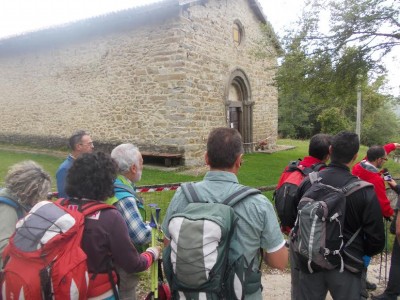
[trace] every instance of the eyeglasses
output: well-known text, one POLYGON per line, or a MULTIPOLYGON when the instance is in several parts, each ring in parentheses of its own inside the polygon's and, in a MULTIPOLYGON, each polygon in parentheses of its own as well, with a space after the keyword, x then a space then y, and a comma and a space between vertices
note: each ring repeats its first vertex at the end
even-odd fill
POLYGON ((93 142, 88 142, 90 143, 80 143, 80 145, 89 146, 87 145, 92 146, 94 145, 93 142))
POLYGON ((240 166, 242 166, 244 162, 244 159, 241 159, 240 164, 240 166))

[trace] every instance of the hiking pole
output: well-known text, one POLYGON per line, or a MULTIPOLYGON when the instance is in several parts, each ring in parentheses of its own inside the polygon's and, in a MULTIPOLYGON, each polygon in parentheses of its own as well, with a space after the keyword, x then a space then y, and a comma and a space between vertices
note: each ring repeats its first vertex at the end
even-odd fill
MULTIPOLYGON (((157 246, 158 224, 159 209, 156 204, 151 204, 149 205, 151 209, 151 210, 155 208, 156 210, 156 218, 154 218, 153 212, 152 210, 151 213, 151 218, 150 227, 152 228, 151 232, 152 236, 151 243, 152 248, 157 246)), ((158 299, 158 266, 154 260, 150 268, 151 280, 151 291, 153 295, 153 299, 158 299)))
POLYGON ((385 219, 385 288, 387 285, 387 263, 388 247, 388 240, 387 236, 388 234, 387 229, 388 225, 387 227, 388 220, 385 219))
MULTIPOLYGON (((154 299, 158 299, 158 280, 159 282, 158 275, 158 270, 159 270, 158 266, 158 262, 155 262, 154 265, 154 270, 155 268, 154 275, 154 283, 155 281, 154 288, 154 299)), ((154 209, 156 209, 156 215, 155 222, 156 226, 155 231, 156 236, 155 237, 155 242, 157 243, 159 239, 159 220, 161 208, 159 208, 158 206, 154 209)))
MULTIPOLYGON (((386 287, 387 279, 387 249, 388 245, 387 234, 387 221, 388 220, 384 219, 384 223, 385 239, 385 276, 384 283, 386 287)), ((379 276, 378 283, 380 283, 382 276, 382 270, 383 256, 383 252, 381 252, 380 255, 380 261, 379 276)))
POLYGON ((383 252, 381 252, 380 255, 380 261, 379 276, 378 283, 380 283, 381 279, 382 266, 383 256, 383 252))
POLYGON ((157 229, 159 229, 159 221, 161 208, 157 206, 156 209, 156 221, 157 229))

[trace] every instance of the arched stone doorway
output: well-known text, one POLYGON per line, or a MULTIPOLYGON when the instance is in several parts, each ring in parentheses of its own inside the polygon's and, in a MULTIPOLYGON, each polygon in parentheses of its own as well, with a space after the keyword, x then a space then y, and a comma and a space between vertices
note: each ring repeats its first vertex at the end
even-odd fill
POLYGON ((251 90, 249 81, 245 73, 241 69, 236 69, 231 74, 227 84, 225 96, 226 115, 226 119, 228 127, 235 128, 241 133, 243 140, 245 153, 253 152, 253 107, 254 103, 251 97, 251 90))

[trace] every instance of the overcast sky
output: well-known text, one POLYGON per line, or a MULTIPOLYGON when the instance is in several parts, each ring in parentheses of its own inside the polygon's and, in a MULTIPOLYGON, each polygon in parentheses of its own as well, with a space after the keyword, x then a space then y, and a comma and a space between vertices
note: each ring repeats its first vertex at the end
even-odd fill
MULTIPOLYGON (((65 23, 97 15, 141 5, 157 2, 157 0, 0 0, 0 39, 5 37, 65 23)), ((282 31, 284 27, 289 27, 292 22, 296 21, 300 14, 304 4, 304 0, 259 0, 265 14, 278 34, 282 31)), ((392 86, 396 87, 395 95, 399 93, 398 89, 399 83, 397 74, 400 67, 400 63, 397 56, 395 60, 391 54, 387 59, 387 64, 390 73, 389 77, 392 86)))
MULTIPOLYGON (((1 0, 0 9, 0 37, 4 37, 55 25, 86 18, 92 16, 136 6, 157 2, 157 0, 1 0)), ((294 19, 301 9, 303 4, 303 0, 259 0, 267 17, 278 31, 286 22, 294 19)))

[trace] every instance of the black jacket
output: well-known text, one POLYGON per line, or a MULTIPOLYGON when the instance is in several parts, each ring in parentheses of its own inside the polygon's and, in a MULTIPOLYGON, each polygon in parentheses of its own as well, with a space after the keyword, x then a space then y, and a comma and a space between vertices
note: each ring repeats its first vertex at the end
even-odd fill
MULTIPOLYGON (((361 262, 364 255, 371 256, 378 254, 383 250, 385 243, 385 236, 383 220, 378 199, 375 193, 373 186, 368 186, 357 191, 349 195, 346 199, 346 208, 343 232, 344 236, 344 245, 348 241, 355 232, 361 227, 362 229, 355 239, 345 250, 350 255, 343 255, 345 264, 349 269, 354 268, 360 271, 363 266, 361 262), (350 258, 350 256, 355 257, 356 260, 350 258)), ((356 176, 352 175, 348 167, 344 165, 335 163, 331 163, 327 168, 319 172, 319 176, 322 178, 321 182, 337 188, 341 188, 354 181, 359 180, 356 176)), ((302 183, 298 190, 296 208, 302 196, 308 189, 312 185, 307 177, 302 183)))

